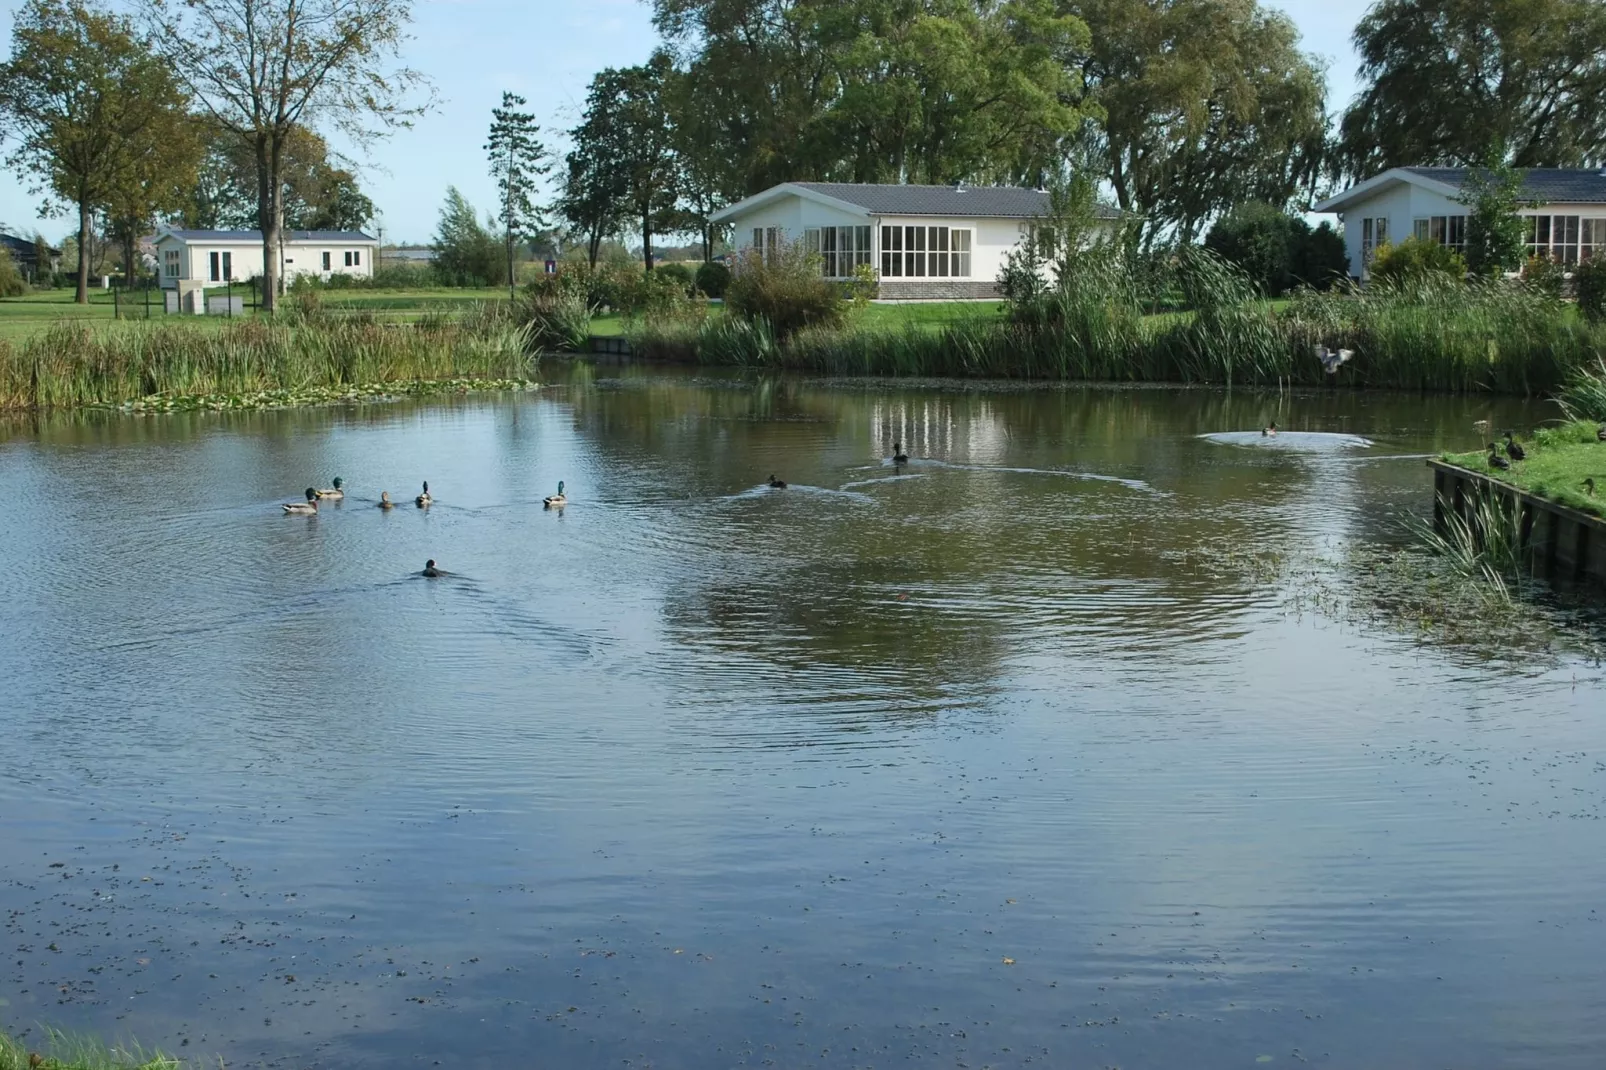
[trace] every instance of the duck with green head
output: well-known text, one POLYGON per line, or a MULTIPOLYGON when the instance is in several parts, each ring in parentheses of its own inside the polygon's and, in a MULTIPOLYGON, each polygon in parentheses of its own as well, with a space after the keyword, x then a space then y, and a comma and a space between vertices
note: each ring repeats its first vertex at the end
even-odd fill
POLYGON ((558 484, 556 494, 543 499, 543 504, 544 508, 561 508, 567 504, 567 498, 565 492, 565 482, 560 480, 558 484))
POLYGON ((318 492, 316 488, 308 487, 305 493, 305 501, 286 503, 282 507, 285 514, 296 515, 315 515, 318 510, 318 492))
POLYGON ((426 508, 431 505, 433 500, 429 488, 428 482, 424 480, 421 494, 415 498, 415 505, 420 508, 426 508))
POLYGON ((317 490, 317 496, 320 499, 333 500, 340 500, 344 498, 344 493, 342 489, 343 481, 341 477, 334 477, 331 488, 326 488, 317 490))

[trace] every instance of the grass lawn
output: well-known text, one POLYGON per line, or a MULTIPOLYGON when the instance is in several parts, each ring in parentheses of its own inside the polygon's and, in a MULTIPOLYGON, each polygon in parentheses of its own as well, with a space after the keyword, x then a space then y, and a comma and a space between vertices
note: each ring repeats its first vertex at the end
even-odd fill
POLYGON ((1606 443, 1598 441, 1596 423, 1579 422, 1537 432, 1532 441, 1523 443, 1527 455, 1525 460, 1513 463, 1509 471, 1493 469, 1487 464, 1487 452, 1443 455, 1445 461, 1492 477, 1558 503, 1598 516, 1606 516, 1606 443), (1594 497, 1586 492, 1584 481, 1591 478, 1597 483, 1594 497))

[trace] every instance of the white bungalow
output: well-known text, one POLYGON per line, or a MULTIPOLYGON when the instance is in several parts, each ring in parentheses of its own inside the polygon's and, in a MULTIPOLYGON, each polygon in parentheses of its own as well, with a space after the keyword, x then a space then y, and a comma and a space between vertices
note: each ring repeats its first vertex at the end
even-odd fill
MULTIPOLYGON (((860 265, 870 265, 878 279, 881 300, 942 300, 994 298, 1005 258, 1050 212, 1048 192, 1021 188, 794 182, 778 185, 725 208, 710 218, 716 224, 733 226, 736 249, 773 251, 782 242, 800 242, 821 256, 825 276, 849 280, 860 265)), ((1119 213, 1101 207, 1100 218, 1114 221, 1119 213)))
MULTIPOLYGON (((244 282, 264 275, 263 239, 260 231, 195 230, 164 228, 154 238, 162 288, 183 289, 244 282)), ((315 275, 325 280, 336 274, 369 277, 373 272, 379 249, 378 240, 356 231, 286 231, 279 250, 282 277, 287 284, 298 275, 315 275)))
MULTIPOLYGON (((1464 252, 1469 207, 1458 199, 1468 174, 1467 168, 1403 167, 1390 169, 1312 207, 1318 213, 1336 213, 1342 218, 1351 277, 1361 278, 1376 248, 1385 243, 1397 243, 1409 237, 1438 242, 1464 252)), ((1568 265, 1606 253, 1606 173, 1599 169, 1529 169, 1522 172, 1520 215, 1526 218, 1528 255, 1550 257, 1568 265)))

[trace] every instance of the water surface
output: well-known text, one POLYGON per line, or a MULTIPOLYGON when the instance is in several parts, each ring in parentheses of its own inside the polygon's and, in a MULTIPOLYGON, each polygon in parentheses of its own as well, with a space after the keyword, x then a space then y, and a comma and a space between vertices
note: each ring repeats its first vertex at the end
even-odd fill
POLYGON ((1397 627, 1290 608, 1299 569, 1255 565, 1396 539, 1398 513, 1426 505, 1425 453, 1477 446, 1474 420, 1526 427, 1549 413, 1519 402, 1319 393, 1294 396, 729 378, 578 366, 540 394, 271 413, 59 418, 0 425, 0 539, 9 572, 0 606, 0 846, 0 1027, 62 1026, 227 1058, 230 1066, 1074 1066, 1597 1067, 1606 1048, 1606 698, 1599 667, 1565 655, 1536 661, 1438 644, 1397 627), (277 505, 340 474, 350 495, 315 518, 282 517, 277 505), (426 478, 437 504, 374 509, 380 490, 408 503, 426 478), (455 573, 434 581, 416 575, 428 557, 455 573), (541 509, 562 478, 571 506, 541 509))

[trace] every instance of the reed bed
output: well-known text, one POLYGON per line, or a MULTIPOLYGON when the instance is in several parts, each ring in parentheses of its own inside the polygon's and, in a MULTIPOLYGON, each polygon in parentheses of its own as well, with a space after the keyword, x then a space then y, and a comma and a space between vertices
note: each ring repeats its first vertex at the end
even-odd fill
POLYGON ((312 392, 436 380, 520 380, 530 371, 529 329, 502 313, 472 312, 454 319, 432 319, 409 325, 380 324, 364 318, 286 317, 281 320, 244 320, 208 331, 191 325, 133 323, 109 329, 65 322, 19 345, 0 342, 0 409, 39 409, 118 405, 151 396, 224 398, 301 391, 312 392))
POLYGON ((638 353, 650 358, 840 374, 1162 382, 1232 386, 1335 385, 1459 393, 1551 394, 1606 358, 1606 326, 1589 323, 1560 301, 1507 284, 1424 280, 1324 293, 1303 291, 1280 311, 1260 298, 1240 273, 1202 250, 1177 257, 1174 280, 1192 311, 1181 315, 1146 316, 1136 273, 1118 253, 1089 254, 1076 274, 1048 293, 936 329, 916 325, 893 331, 850 324, 841 328, 805 328, 781 343, 763 326, 715 314, 701 321, 648 323, 631 336, 638 353), (1316 345, 1350 349, 1355 357, 1330 376, 1312 354, 1316 345))

